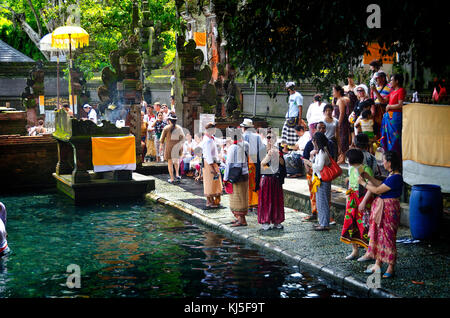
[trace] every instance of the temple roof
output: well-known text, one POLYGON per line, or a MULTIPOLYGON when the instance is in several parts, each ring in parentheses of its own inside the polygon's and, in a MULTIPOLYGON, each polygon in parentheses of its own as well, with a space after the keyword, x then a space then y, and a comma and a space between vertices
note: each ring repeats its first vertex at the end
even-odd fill
POLYGON ((31 63, 35 62, 34 60, 20 52, 1 40, 0 41, 0 62, 31 62, 31 63))

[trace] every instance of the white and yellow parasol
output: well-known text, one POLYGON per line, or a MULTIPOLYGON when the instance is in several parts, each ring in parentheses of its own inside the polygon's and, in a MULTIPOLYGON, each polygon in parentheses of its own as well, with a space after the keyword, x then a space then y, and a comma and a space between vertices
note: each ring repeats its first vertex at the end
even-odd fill
MULTIPOLYGON (((57 48, 66 49, 68 44, 69 50, 69 72, 71 75, 70 69, 72 66, 72 48, 81 48, 89 45, 89 35, 84 29, 79 26, 73 25, 67 25, 60 27, 56 28, 52 33, 52 47, 57 48)), ((72 89, 72 80, 70 75, 69 78, 69 95, 71 99, 72 106, 75 106, 73 98, 72 89)))

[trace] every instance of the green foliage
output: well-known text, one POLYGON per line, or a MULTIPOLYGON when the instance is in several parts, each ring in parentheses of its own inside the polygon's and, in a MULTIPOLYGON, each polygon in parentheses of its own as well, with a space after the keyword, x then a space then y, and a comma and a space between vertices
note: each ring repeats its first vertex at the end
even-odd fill
MULTIPOLYGON (((109 59, 110 52, 118 48, 119 42, 135 32, 131 27, 133 3, 137 3, 139 10, 139 17, 142 17, 141 6, 143 0, 68 0, 62 1, 32 0, 33 5, 38 13, 42 8, 42 14, 39 21, 46 35, 45 23, 54 18, 58 26, 65 24, 69 15, 68 8, 72 5, 78 5, 80 16, 80 25, 90 34, 90 45, 82 49, 78 49, 74 52, 74 66, 83 71, 86 79, 92 78, 95 73, 100 71, 106 66, 110 66, 109 59), (51 2, 57 4, 52 6, 51 2)), ((175 38, 172 33, 179 28, 179 19, 176 15, 175 0, 149 0, 150 20, 160 22, 159 38, 162 42, 164 48, 170 52, 168 59, 175 53, 175 38)), ((0 32, 2 39, 6 36, 5 41, 26 54, 26 52, 30 52, 29 56, 44 59, 41 53, 20 29, 19 25, 11 25, 10 17, 5 14, 6 10, 0 9, 0 32)), ((18 13, 24 13, 28 24, 36 31, 38 30, 36 21, 27 0, 0 0, 0 4, 10 7, 18 13)))
MULTIPOLYGON (((266 82, 294 80, 298 82, 308 80, 320 90, 327 88, 332 84, 345 79, 348 72, 357 65, 366 48, 365 44, 369 42, 377 42, 390 48, 389 52, 399 52, 403 63, 412 56, 423 67, 428 67, 435 73, 444 77, 450 75, 450 68, 447 62, 446 52, 441 46, 448 36, 448 11, 442 8, 442 1, 434 0, 423 2, 381 0, 374 2, 381 7, 381 28, 368 28, 367 19, 371 13, 366 12, 367 6, 374 1, 290 1, 268 0, 263 1, 213 0, 220 29, 227 40, 227 47, 232 63, 250 79, 257 75, 266 82)), ((179 0, 180 9, 183 4, 179 0)))
POLYGON ((45 60, 45 58, 41 52, 34 44, 29 38, 25 32, 20 29, 16 28, 10 23, 0 23, 0 39, 32 59, 37 61, 40 60, 45 60))
MULTIPOLYGON (((10 12, 1 6, 5 6, 13 8, 15 10, 22 10, 29 22, 30 26, 37 28, 37 23, 28 5, 24 6, 23 1, 2 1, 0 0, 0 39, 7 43, 24 54, 35 60, 45 60, 45 57, 29 38, 27 34, 23 31, 11 21, 11 16, 10 12)), ((45 33, 45 27, 43 31, 45 33)))

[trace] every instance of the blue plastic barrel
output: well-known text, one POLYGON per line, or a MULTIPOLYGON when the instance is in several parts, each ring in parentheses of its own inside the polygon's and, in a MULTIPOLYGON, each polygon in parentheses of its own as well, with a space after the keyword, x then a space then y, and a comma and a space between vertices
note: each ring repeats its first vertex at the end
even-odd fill
POLYGON ((424 240, 434 238, 438 234, 443 210, 443 200, 440 185, 422 184, 420 185, 414 185, 411 192, 409 205, 410 211, 409 219, 410 223, 410 229, 413 239, 424 240))

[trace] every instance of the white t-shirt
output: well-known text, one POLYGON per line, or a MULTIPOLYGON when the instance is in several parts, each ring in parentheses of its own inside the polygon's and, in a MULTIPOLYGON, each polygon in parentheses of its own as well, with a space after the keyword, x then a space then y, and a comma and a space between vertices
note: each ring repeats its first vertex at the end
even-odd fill
POLYGON ((318 154, 314 156, 314 158, 312 162, 312 168, 314 173, 316 173, 319 178, 321 178, 321 174, 320 173, 325 165, 329 165, 330 161, 330 160, 327 153, 325 151, 321 150, 320 149, 318 154))
POLYGON ((333 122, 331 123, 329 123, 324 120, 323 122, 324 122, 326 127, 326 131, 325 134, 328 139, 335 137, 336 131, 336 129, 338 125, 338 119, 337 119, 333 117, 333 122))
POLYGON ((192 157, 192 155, 190 149, 194 149, 194 141, 189 142, 186 140, 183 145, 183 156, 186 158, 192 157))
POLYGON ((97 124, 97 114, 95 110, 93 109, 91 109, 88 114, 88 119, 92 121, 96 124, 97 124))
POLYGON ((326 104, 322 103, 314 102, 309 105, 306 117, 308 125, 322 121, 323 121, 324 117, 323 111, 326 104))
POLYGON ((296 144, 299 148, 296 152, 302 155, 305 147, 309 140, 311 140, 311 136, 309 132, 310 131, 305 131, 303 135, 303 136, 300 137, 296 144))
POLYGON ((289 95, 288 108, 288 110, 285 117, 287 118, 298 117, 299 115, 299 106, 303 106, 303 97, 300 93, 296 91, 294 94, 289 95))
POLYGON ((202 147, 203 157, 206 163, 209 164, 213 164, 214 162, 218 162, 218 154, 217 147, 215 141, 211 138, 205 135, 203 139, 202 147))

